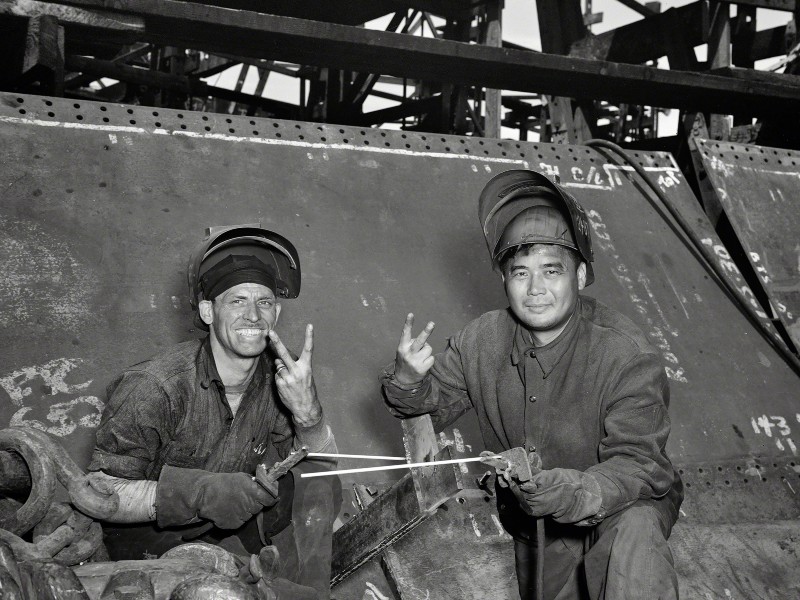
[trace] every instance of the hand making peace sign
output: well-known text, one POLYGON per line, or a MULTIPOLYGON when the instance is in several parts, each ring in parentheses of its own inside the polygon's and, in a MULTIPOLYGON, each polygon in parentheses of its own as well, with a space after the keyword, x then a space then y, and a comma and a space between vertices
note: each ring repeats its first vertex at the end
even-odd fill
POLYGON ((412 338, 412 329, 414 321, 414 313, 409 313, 404 324, 395 360, 395 379, 399 384, 410 385, 421 382, 434 364, 434 360, 432 347, 426 341, 436 325, 430 321, 416 338, 412 338))
POLYGON ((304 346, 300 357, 295 361, 277 334, 273 329, 268 334, 278 358, 275 359, 276 370, 275 377, 277 387, 281 401, 292 413, 296 422, 302 426, 308 426, 316 424, 321 417, 322 413, 315 386, 312 369, 313 335, 313 325, 308 324, 306 328, 304 346))

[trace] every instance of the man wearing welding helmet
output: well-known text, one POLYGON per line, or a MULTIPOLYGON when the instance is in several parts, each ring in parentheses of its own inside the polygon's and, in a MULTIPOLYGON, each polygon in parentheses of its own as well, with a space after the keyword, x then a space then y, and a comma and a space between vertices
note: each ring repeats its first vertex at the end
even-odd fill
POLYGON ((445 351, 435 355, 426 340, 435 326, 431 321, 415 338, 412 334, 413 314, 408 315, 393 364, 382 375, 382 390, 391 412, 400 418, 429 413, 438 431, 472 408, 476 411, 486 448, 494 453, 521 446, 540 455, 543 469, 529 483, 496 488, 501 521, 513 537, 520 596, 524 599, 677 599, 677 580, 667 540, 682 500, 682 482, 664 451, 671 424, 667 414, 668 382, 657 352, 629 319, 579 291, 594 281, 590 228, 583 208, 564 189, 541 174, 526 170, 511 170, 494 177, 485 185, 479 200, 480 221, 494 268, 501 274, 510 308, 485 313, 451 338, 445 351))
POLYGON ((258 583, 247 559, 272 541, 278 549, 282 566, 268 586, 280 598, 328 598, 332 523, 338 508, 331 482, 295 488, 292 473, 280 479, 277 497, 267 492, 252 476, 260 463, 270 466, 304 445, 312 452, 336 453, 335 441, 317 396, 312 370, 313 328, 308 324, 299 358, 288 351, 275 331, 283 299, 299 296, 301 277, 299 254, 286 238, 255 225, 212 229, 190 257, 188 272, 190 299, 197 325, 210 332, 205 338, 182 343, 126 370, 111 383, 89 470, 102 472, 120 493, 120 510, 110 521, 118 525, 105 527, 105 539, 112 559, 137 559, 159 556, 173 547, 191 540, 217 544, 241 558, 242 576, 249 584, 258 583), (314 506, 313 517, 292 520, 293 511, 314 506))

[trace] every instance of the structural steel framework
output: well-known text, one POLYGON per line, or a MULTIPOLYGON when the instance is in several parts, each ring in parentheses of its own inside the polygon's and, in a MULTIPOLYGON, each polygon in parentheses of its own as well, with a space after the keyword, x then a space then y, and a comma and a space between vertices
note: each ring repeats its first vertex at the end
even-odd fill
POLYGON ((0 89, 82 99, 361 126, 395 126, 407 130, 500 138, 501 126, 517 130, 520 141, 532 135, 545 142, 579 143, 592 137, 674 151, 678 139, 655 144, 659 109, 672 108, 705 114, 712 139, 800 148, 800 91, 797 25, 798 0, 697 1, 661 12, 659 2, 617 1, 643 16, 641 20, 595 36, 589 28, 603 16, 592 13, 591 0, 536 0, 542 52, 502 41, 502 0, 299 0, 289 3, 272 0, 209 0, 205 2, 169 0, 0 0, 0 46, 8 58, 0 69, 0 89), (264 97, 265 86, 276 73, 299 80, 299 94, 295 104, 264 97), (786 25, 757 32, 757 10, 761 8, 792 12, 795 18, 786 25), (208 83, 209 78, 234 66, 240 71, 233 89, 208 83), (784 73, 753 70, 755 62, 774 57, 784 73), (392 102, 386 109, 364 110, 368 97, 392 102), (242 92, 249 72, 258 73, 253 93, 242 92), (707 61, 698 61, 694 48, 707 43, 707 61), (669 70, 654 66, 660 57, 667 57, 669 70))

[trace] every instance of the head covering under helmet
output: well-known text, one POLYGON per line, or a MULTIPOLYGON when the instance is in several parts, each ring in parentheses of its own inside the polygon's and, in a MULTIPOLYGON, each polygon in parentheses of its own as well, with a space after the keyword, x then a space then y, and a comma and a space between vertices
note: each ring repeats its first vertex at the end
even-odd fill
POLYGON ((525 244, 542 243, 561 245, 576 250, 587 266, 586 286, 593 282, 594 276, 592 267, 593 255, 588 220, 582 207, 568 192, 542 174, 528 170, 510 170, 495 176, 484 186, 479 201, 479 214, 481 225, 494 268, 499 268, 499 260, 508 249, 525 244))

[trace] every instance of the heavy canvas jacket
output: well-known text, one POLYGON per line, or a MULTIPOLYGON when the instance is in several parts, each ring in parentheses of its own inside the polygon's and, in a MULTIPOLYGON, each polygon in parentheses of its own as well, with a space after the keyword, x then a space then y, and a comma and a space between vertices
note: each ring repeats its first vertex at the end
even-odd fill
POLYGON ((177 345, 160 355, 131 367, 114 379, 108 387, 108 401, 103 413, 89 470, 102 470, 114 477, 157 480, 164 465, 222 472, 253 472, 259 463, 272 464, 286 457, 293 446, 307 445, 313 451, 335 452, 332 433, 324 418, 317 424, 308 428, 299 427, 292 422, 291 414, 278 399, 272 372, 272 361, 263 352, 234 418, 225 396, 225 389, 216 369, 208 337, 177 345))
POLYGON ((392 377, 393 364, 385 370, 382 380, 384 397, 392 413, 400 417, 429 413, 438 432, 471 408, 476 411, 486 450, 496 452, 522 446, 539 453, 545 469, 560 467, 593 473, 601 488, 603 506, 596 516, 578 524, 590 525, 643 499, 653 499, 674 523, 682 497, 682 482, 664 451, 671 425, 667 412, 669 397, 668 381, 658 354, 631 320, 590 297, 580 296, 575 312, 560 336, 545 347, 534 347, 509 309, 489 312, 476 319, 449 340, 445 351, 436 355, 430 374, 417 386, 401 386, 392 377))

